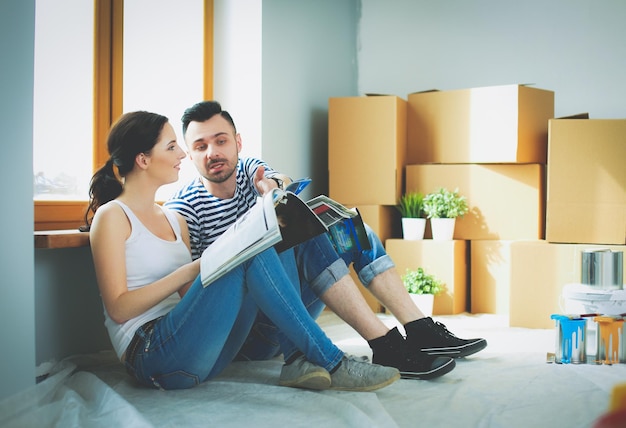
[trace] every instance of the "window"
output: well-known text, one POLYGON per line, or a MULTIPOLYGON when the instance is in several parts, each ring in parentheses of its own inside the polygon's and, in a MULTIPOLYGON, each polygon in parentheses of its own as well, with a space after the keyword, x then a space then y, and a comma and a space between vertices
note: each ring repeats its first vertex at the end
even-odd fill
MULTIPOLYGON (((183 3, 164 0, 51 0, 37 0, 35 34, 34 173, 35 230, 74 229, 82 225, 88 197, 88 184, 94 170, 103 164, 108 157, 104 141, 110 125, 123 112, 141 109, 150 110, 168 116, 183 147, 180 119, 184 108, 204 98, 212 98, 212 0, 187 0, 183 3)), ((194 166, 187 160, 181 174, 180 181, 191 179, 194 166)), ((162 190, 156 197, 165 200, 178 184, 162 190)))
POLYGON ((83 0, 64 0, 64 7, 60 8, 55 0, 37 0, 36 15, 34 89, 34 157, 33 161, 34 181, 34 199, 39 200, 84 200, 92 170, 91 160, 92 156, 93 114, 93 40, 94 28, 93 22, 94 4, 83 0))
MULTIPOLYGON (((182 135, 180 119, 184 109, 201 100, 203 95, 203 0, 187 0, 183 2, 174 2, 170 0, 132 0, 125 3, 124 12, 123 83, 123 112, 139 110, 151 111, 167 116, 177 135, 179 145, 186 150, 182 135)), ((181 184, 196 176, 194 166, 187 157, 182 163, 179 182, 164 186, 157 193, 157 200, 166 200, 181 184)))

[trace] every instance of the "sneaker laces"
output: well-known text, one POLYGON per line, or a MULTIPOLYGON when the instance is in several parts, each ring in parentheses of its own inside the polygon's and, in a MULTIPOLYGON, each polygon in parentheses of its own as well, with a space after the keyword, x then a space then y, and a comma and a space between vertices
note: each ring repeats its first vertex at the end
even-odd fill
POLYGON ((437 333, 444 337, 448 337, 452 338, 459 339, 458 337, 448 330, 446 326, 443 323, 436 321, 433 320, 437 333))

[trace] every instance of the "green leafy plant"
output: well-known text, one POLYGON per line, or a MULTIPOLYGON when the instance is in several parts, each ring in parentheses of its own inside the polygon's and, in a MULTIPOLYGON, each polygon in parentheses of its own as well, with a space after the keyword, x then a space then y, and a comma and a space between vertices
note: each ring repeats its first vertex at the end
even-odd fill
POLYGON ((403 218, 423 218, 425 214, 424 211, 424 198, 423 194, 416 192, 411 192, 402 196, 397 207, 401 214, 403 218))
POLYGON ((464 216, 469 210, 467 203, 466 198, 458 193, 458 189, 451 191, 444 188, 439 188, 436 192, 430 193, 425 196, 423 200, 424 207, 424 211, 429 219, 434 218, 454 218, 464 216))
POLYGON ((419 267, 415 270, 407 269, 405 274, 402 276, 402 280, 407 291, 411 294, 431 294, 436 295, 443 291, 443 285, 434 275, 426 273, 422 267, 419 267))

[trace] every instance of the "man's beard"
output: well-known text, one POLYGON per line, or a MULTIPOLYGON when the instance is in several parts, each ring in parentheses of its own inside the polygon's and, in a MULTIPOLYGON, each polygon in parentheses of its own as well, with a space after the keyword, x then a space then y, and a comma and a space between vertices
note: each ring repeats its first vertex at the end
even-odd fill
MULTIPOLYGON (((218 184, 222 183, 228 180, 235 172, 237 168, 236 166, 229 170, 225 170, 217 174, 213 175, 204 175, 203 177, 210 182, 218 184)), ((216 162, 212 162, 207 165, 207 171, 209 171, 212 163, 218 163, 216 162)), ((218 162, 223 162, 222 160, 218 162)))

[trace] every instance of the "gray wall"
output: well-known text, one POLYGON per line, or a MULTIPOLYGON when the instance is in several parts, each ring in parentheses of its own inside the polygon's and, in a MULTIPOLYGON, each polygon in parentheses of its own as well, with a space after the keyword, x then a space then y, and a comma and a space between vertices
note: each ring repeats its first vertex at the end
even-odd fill
POLYGON ((3 134, 3 161, 0 170, 0 199, 4 202, 0 215, 2 227, 2 245, 0 261, 0 349, 2 353, 0 369, 0 400, 35 384, 35 339, 33 256, 33 200, 32 136, 34 25, 34 0, 3 0, 0 4, 0 55, 2 59, 0 67, 0 128, 3 134))
POLYGON ((314 196, 321 193, 328 193, 327 151, 327 109, 329 96, 357 96, 356 36, 359 3, 355 0, 294 1, 290 0, 265 0, 263 4, 262 45, 262 157, 275 168, 295 178, 310 176, 313 180, 305 196, 314 196))
POLYGON ((89 353, 112 349, 104 324, 103 306, 99 295, 90 248, 50 249, 35 249, 35 321, 36 361, 37 365, 46 362, 57 361, 69 355, 89 353))
POLYGON ((362 0, 362 19, 360 23, 359 76, 359 93, 374 92, 394 94, 404 98, 411 92, 435 88, 443 90, 520 83, 534 83, 537 87, 555 91, 555 117, 589 111, 591 118, 626 118, 626 81, 623 77, 626 69, 626 3, 622 0, 530 0, 519 2, 508 0, 385 0, 362 0))

